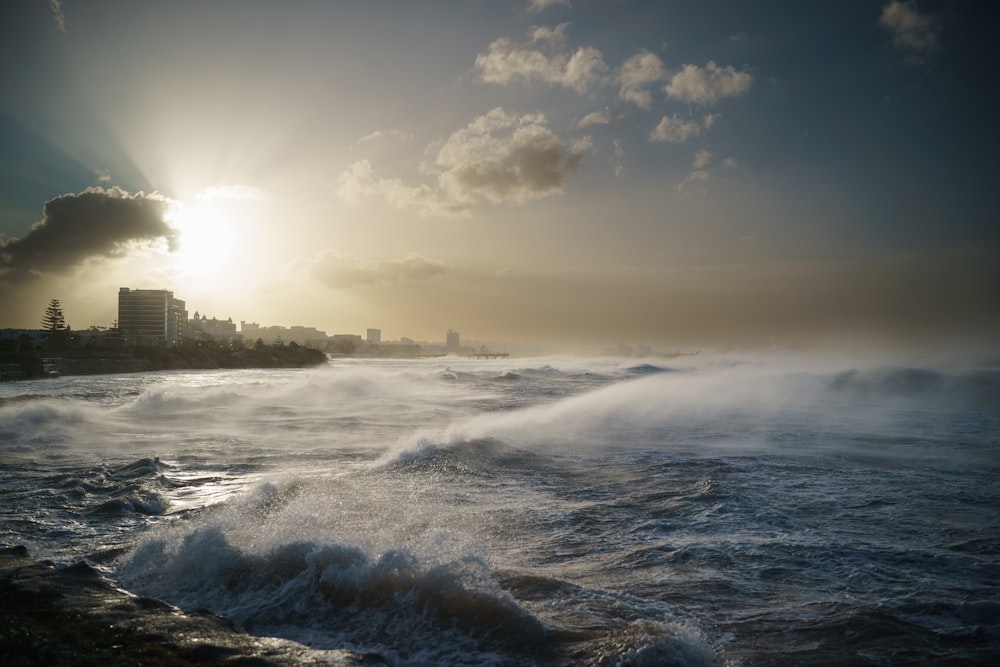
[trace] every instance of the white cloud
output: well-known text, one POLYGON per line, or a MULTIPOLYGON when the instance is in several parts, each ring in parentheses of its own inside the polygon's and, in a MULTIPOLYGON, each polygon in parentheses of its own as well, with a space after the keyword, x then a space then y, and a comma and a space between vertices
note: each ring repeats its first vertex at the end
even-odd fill
POLYGON ((392 138, 407 141, 412 139, 413 135, 404 132, 399 130, 377 130, 358 139, 357 143, 362 143, 375 140, 392 138))
POLYGON ((706 195, 708 191, 707 184, 711 177, 710 171, 704 169, 696 169, 689 173, 686 177, 678 186, 678 190, 687 194, 695 194, 706 195))
POLYGON ((347 288, 379 286, 426 280, 447 273, 443 263, 412 253, 403 258, 375 261, 346 256, 332 250, 327 250, 301 265, 299 269, 328 287, 340 289, 347 288))
POLYGON ((530 0, 528 6, 528 11, 531 13, 537 13, 543 11, 548 8, 559 5, 563 5, 570 8, 570 0, 530 0))
POLYGON ((340 198, 350 204, 358 204, 364 197, 376 194, 380 191, 379 181, 375 179, 371 163, 367 160, 360 160, 350 165, 346 171, 339 176, 337 193, 340 198))
POLYGON ((607 111, 600 111, 598 112, 593 112, 585 116, 578 122, 578 126, 582 128, 598 125, 606 125, 610 123, 610 118, 607 111))
POLYGON ((359 204, 364 198, 375 197, 380 198, 396 208, 416 210, 421 216, 434 215, 443 215, 450 216, 468 214, 470 206, 464 203, 443 201, 438 190, 427 185, 409 186, 399 179, 389 178, 376 178, 372 164, 367 160, 360 160, 350 165, 338 180, 337 195, 348 204, 359 204))
POLYGON ((643 51, 632 56, 622 65, 618 77, 620 85, 619 95, 621 99, 635 104, 642 109, 650 109, 652 102, 651 94, 645 87, 666 77, 666 70, 660 58, 651 52, 643 51))
POLYGON ((695 153, 692 165, 696 170, 702 169, 710 164, 713 154, 706 149, 701 149, 695 153))
POLYGON ((606 125, 610 123, 611 119, 607 110, 593 112, 588 114, 578 121, 578 127, 582 128, 599 125, 606 125))
POLYGON ((585 128, 595 126, 618 124, 625 120, 625 115, 612 116, 609 112, 608 107, 602 110, 589 113, 575 123, 578 128, 585 128))
POLYGON ((658 142, 662 142, 681 143, 700 134, 702 129, 698 122, 688 121, 679 118, 675 115, 673 116, 664 116, 659 123, 650 134, 650 140, 658 142))
POLYGON ((711 178, 711 173, 708 167, 712 160, 713 156, 711 152, 706 149, 702 149, 695 152, 692 162, 692 170, 678 186, 678 190, 687 194, 698 194, 705 196, 708 191, 708 183, 711 178))
POLYGON ((557 47, 562 46, 565 42, 568 23, 562 23, 553 28, 545 26, 532 26, 529 30, 530 38, 530 43, 537 44, 547 44, 552 47, 557 47))
POLYGON ((367 197, 380 197, 395 207, 417 209, 421 214, 466 215, 475 204, 483 202, 491 204, 520 204, 562 192, 565 179, 593 149, 589 136, 568 143, 549 128, 542 114, 511 115, 498 107, 449 136, 425 171, 437 177, 437 186, 410 186, 397 179, 377 178, 369 161, 363 160, 354 163, 340 176, 337 193, 345 202, 355 204, 367 197))
POLYGON ((678 118, 675 113, 673 116, 664 116, 659 123, 649 135, 650 140, 658 142, 683 143, 689 139, 697 136, 712 126, 719 116, 715 114, 706 115, 700 123, 696 120, 688 121, 678 118))
POLYGON ((579 92, 584 92, 600 79, 603 73, 608 69, 603 60, 603 56, 600 50, 592 47, 581 47, 571 56, 559 81, 563 86, 571 88, 579 92))
MULTIPOLYGON (((686 194, 694 194, 707 195, 709 182, 713 180, 713 173, 717 170, 709 168, 715 161, 715 156, 708 149, 701 149, 695 152, 692 161, 692 170, 678 186, 678 189, 686 194)), ((721 166, 725 169, 737 169, 739 166, 734 158, 728 157, 721 161, 721 166)))
POLYGON ((934 17, 929 14, 921 13, 912 0, 895 0, 884 7, 879 19, 879 23, 891 32, 894 45, 902 49, 922 53, 933 49, 937 43, 937 32, 939 27, 934 17))
POLYGON ((753 80, 749 73, 735 70, 732 66, 720 67, 710 60, 703 69, 693 65, 685 65, 682 70, 674 75, 664 89, 668 96, 688 102, 702 104, 713 103, 724 97, 741 95, 748 90, 753 80))
POLYGON ((562 86, 583 93, 599 81, 607 69, 600 51, 591 47, 582 47, 571 53, 562 49, 567 25, 563 23, 553 29, 542 27, 531 28, 529 42, 525 44, 516 43, 508 38, 499 38, 489 45, 487 53, 477 55, 475 64, 479 81, 504 85, 519 81, 538 81, 562 86))
POLYGON ((453 134, 438 153, 434 164, 440 171, 439 183, 452 198, 462 201, 482 199, 495 204, 504 202, 521 203, 561 192, 565 177, 574 171, 584 156, 593 150, 589 136, 569 143, 549 129, 542 114, 513 115, 496 108, 453 134))

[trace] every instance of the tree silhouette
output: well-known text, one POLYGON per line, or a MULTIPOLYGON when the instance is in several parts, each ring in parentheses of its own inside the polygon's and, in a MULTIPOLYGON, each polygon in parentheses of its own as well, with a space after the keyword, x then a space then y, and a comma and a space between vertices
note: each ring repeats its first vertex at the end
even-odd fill
POLYGON ((50 332, 56 332, 66 330, 67 328, 62 310, 61 305, 58 299, 52 299, 41 322, 42 328, 50 332))

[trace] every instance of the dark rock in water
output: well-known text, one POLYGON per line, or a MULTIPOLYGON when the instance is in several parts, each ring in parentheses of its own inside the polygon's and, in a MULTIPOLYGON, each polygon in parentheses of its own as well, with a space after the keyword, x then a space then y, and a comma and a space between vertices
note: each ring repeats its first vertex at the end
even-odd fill
POLYGON ((236 628, 230 621, 206 612, 186 613, 162 601, 135 596, 116 587, 84 562, 61 568, 47 562, 34 560, 23 546, 0 550, 0 663, 7 666, 32 665, 97 665, 106 666, 143 664, 148 666, 213 665, 269 666, 300 665, 380 665, 379 656, 357 654, 344 651, 320 651, 283 639, 251 636, 236 628))

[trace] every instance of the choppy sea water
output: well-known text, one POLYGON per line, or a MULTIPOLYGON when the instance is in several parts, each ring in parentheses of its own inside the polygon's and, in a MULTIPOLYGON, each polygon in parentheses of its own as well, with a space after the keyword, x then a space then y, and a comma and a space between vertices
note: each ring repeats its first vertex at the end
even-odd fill
POLYGON ((701 355, 663 359, 341 360, 319 369, 174 372, 63 378, 0 385, 0 546, 26 545, 34 555, 67 564, 84 559, 126 590, 230 617, 253 634, 288 638, 311 646, 374 653, 392 665, 804 665, 993 664, 1000 650, 1000 370, 985 366, 940 367, 810 359, 777 355, 701 355))

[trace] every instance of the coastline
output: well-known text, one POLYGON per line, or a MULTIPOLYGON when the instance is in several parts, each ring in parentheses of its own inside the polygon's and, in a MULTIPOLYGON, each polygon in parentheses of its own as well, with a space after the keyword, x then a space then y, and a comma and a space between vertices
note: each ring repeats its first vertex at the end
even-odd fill
POLYGON ((298 368, 322 365, 329 359, 324 352, 292 343, 243 347, 205 341, 193 341, 172 347, 137 347, 125 350, 94 349, 68 350, 61 354, 54 352, 46 354, 35 351, 24 353, 9 353, 0 355, 0 366, 3 370, 2 379, 6 381, 37 379, 59 376, 127 373, 166 370, 181 370, 235 368, 298 368))
POLYGON ((32 558, 24 546, 0 549, 0 661, 9 667, 48 664, 118 666, 141 664, 151 667, 191 665, 253 665, 257 667, 290 667, 294 665, 328 665, 344 667, 385 665, 380 656, 359 654, 341 650, 316 650, 286 639, 250 636, 228 620, 207 612, 186 613, 164 602, 134 595, 113 585, 83 561, 63 567, 32 558))

